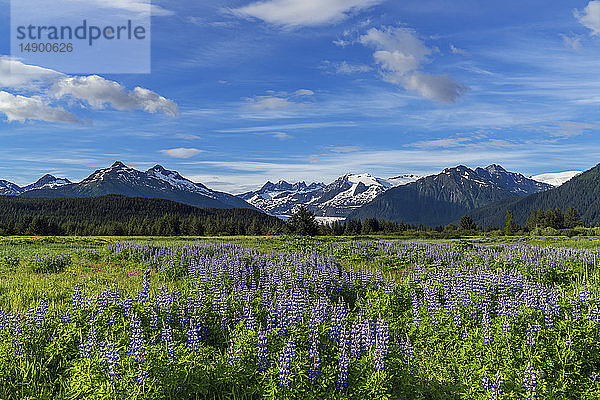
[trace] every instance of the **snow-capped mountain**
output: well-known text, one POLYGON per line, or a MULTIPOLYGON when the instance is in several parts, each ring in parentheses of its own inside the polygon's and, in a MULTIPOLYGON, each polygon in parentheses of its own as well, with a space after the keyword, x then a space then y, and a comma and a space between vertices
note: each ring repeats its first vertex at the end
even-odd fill
POLYGON ((95 197, 111 194, 117 194, 132 197, 162 198, 204 208, 255 208, 243 200, 228 194, 211 190, 200 184, 195 183, 183 177, 178 172, 166 170, 160 164, 145 172, 129 167, 120 162, 115 162, 111 167, 97 170, 88 177, 79 183, 64 185, 51 188, 36 189, 25 192, 21 196, 31 197, 70 198, 95 197))
POLYGON ((493 164, 485 168, 478 168, 474 170, 462 165, 452 168, 447 168, 438 174, 425 177, 411 183, 390 189, 352 213, 348 217, 354 219, 362 219, 370 217, 387 219, 400 222, 433 226, 444 225, 458 220, 470 210, 500 200, 517 196, 523 196, 551 189, 551 185, 535 181, 518 173, 509 172, 500 166, 493 164))
POLYGON ((304 205, 316 215, 320 220, 328 220, 343 219, 353 210, 370 201, 383 192, 395 186, 413 181, 420 177, 413 175, 403 175, 388 179, 377 178, 369 174, 347 174, 326 185, 322 183, 312 183, 308 186, 304 181, 292 184, 282 180, 277 183, 268 182, 256 191, 245 193, 238 196, 265 212, 285 219, 295 212, 300 205, 304 205))
POLYGON ((536 175, 531 177, 531 179, 551 185, 555 187, 560 186, 571 179, 583 173, 583 171, 564 171, 566 172, 552 173, 548 173, 536 175))
POLYGON ((49 174, 44 175, 44 176, 34 183, 23 187, 24 191, 39 189, 43 189, 47 188, 52 189, 61 186, 71 184, 72 182, 65 178, 57 178, 49 174))
POLYGON ((22 188, 15 184, 5 180, 0 180, 0 195, 9 196, 14 196, 19 195, 24 192, 23 188, 22 188))

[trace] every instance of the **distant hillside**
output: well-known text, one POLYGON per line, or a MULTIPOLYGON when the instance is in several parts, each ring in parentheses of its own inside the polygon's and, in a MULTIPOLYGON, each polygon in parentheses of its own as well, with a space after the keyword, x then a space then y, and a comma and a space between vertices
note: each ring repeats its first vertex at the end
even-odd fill
POLYGON ((544 192, 520 198, 514 198, 498 202, 473 210, 469 214, 476 223, 485 227, 492 226, 501 227, 505 226, 505 217, 507 209, 513 212, 515 223, 524 225, 533 210, 540 209, 545 210, 559 208, 564 212, 571 207, 575 208, 581 216, 581 222, 587 225, 600 226, 600 163, 597 166, 571 179, 557 188, 544 192))
POLYGON ((118 195, 87 198, 28 198, 8 196, 0 196, 0 232, 7 234, 56 234, 107 235, 114 234, 137 235, 175 235, 182 234, 191 235, 214 234, 247 234, 252 230, 254 234, 263 234, 283 228, 283 222, 279 219, 251 209, 203 209, 169 200, 153 198, 135 198, 118 195))
POLYGON ((478 168, 473 170, 465 166, 460 166, 446 169, 439 174, 421 178, 415 182, 393 188, 379 195, 373 200, 350 214, 347 219, 358 219, 375 218, 415 225, 437 226, 446 225, 459 219, 470 210, 499 200, 538 192, 550 189, 552 186, 532 180, 520 174, 507 171, 500 166, 494 164, 484 168, 478 168))

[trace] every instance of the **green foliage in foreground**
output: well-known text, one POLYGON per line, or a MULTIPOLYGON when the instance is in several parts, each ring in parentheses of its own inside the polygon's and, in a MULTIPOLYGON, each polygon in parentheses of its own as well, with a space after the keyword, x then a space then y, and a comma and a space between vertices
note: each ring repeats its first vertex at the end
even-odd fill
MULTIPOLYGON (((514 239, 504 243, 484 238, 444 243, 373 241, 342 241, 323 238, 232 238, 235 246, 219 240, 196 248, 197 257, 186 251, 193 242, 172 238, 147 238, 140 247, 101 239, 54 239, 16 238, 0 240, 0 305, 5 312, 0 319, 0 398, 5 399, 195 399, 514 399, 533 398, 524 381, 528 367, 536 374, 536 399, 595 399, 600 397, 600 341, 596 252, 535 247, 514 239), (360 357, 349 357, 347 390, 338 390, 340 344, 331 338, 330 317, 318 329, 321 368, 318 381, 310 381, 310 315, 284 333, 274 330, 267 334, 268 369, 258 370, 257 330, 246 328, 244 296, 232 289, 235 275, 250 270, 259 278, 259 266, 271 259, 281 272, 290 267, 316 301, 320 295, 302 276, 303 267, 311 271, 329 258, 351 270, 374 274, 376 284, 325 292, 332 305, 341 299, 348 304, 347 328, 369 317, 373 323, 381 319, 389 323, 390 344, 384 370, 374 369, 376 350, 372 347, 360 357), (471 302, 457 313, 442 306, 434 319, 426 296, 434 287, 442 304, 450 295, 448 291, 463 274, 483 266, 491 274, 513 273, 536 285, 541 284, 562 294, 552 325, 547 327, 544 310, 525 307, 513 318, 492 318, 487 332, 481 312, 482 288, 474 287, 471 302), (236 267, 219 279, 209 279, 200 286, 190 273, 192 262, 236 267), (135 314, 141 324, 146 352, 142 366, 148 377, 139 384, 140 363, 130 353, 135 314), (296 351, 290 366, 290 389, 280 386, 281 353, 290 337, 296 342, 296 351), (80 358, 80 346, 89 340, 92 315, 97 319, 97 341, 88 358, 80 358), (102 354, 113 343, 118 351, 118 379, 111 380, 109 366, 102 354), (191 314, 204 321, 198 347, 190 352, 191 314), (219 293, 225 293, 229 326, 223 330, 223 317, 214 306, 219 293), (157 307, 164 293, 171 295, 177 287, 180 294, 165 311, 157 307), (108 302, 103 312, 98 296, 117 289, 120 299, 108 302), (238 243, 264 249, 278 249, 278 256, 244 248, 238 243), (172 328, 173 349, 162 339, 165 326, 172 328), (73 307, 73 288, 84 290, 83 300, 73 307), (189 296, 202 299, 196 312, 189 311, 189 296), (406 349, 407 337, 413 349, 414 359, 406 349), (16 325, 13 320, 15 310, 23 321, 16 325), (129 312, 125 304, 128 295, 132 300, 129 312), (147 288, 142 278, 148 269, 147 288), (419 298, 416 312, 413 300, 419 298)), ((258 329, 267 327, 269 305, 259 293, 252 303, 258 329)), ((494 310, 501 299, 492 295, 489 308, 494 310)), ((564 239, 545 239, 562 245, 574 242, 564 239)))

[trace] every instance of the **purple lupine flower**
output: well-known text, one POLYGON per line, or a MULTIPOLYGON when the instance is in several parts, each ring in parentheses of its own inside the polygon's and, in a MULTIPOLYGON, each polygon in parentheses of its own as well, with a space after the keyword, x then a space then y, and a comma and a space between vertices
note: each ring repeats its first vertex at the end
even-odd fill
POLYGON ((138 383, 142 384, 145 383, 147 376, 147 372, 144 367, 146 356, 146 343, 143 334, 143 330, 141 325, 135 314, 132 314, 132 322, 131 320, 132 333, 130 338, 129 355, 134 358, 134 359, 138 365, 137 377, 138 383))
POLYGON ((345 303, 341 300, 337 305, 332 315, 331 320, 330 339, 333 341, 339 341, 340 335, 343 328, 345 328, 346 320, 347 309, 345 303))
POLYGON ((338 364, 338 371, 336 385, 338 390, 343 392, 347 389, 348 369, 349 362, 347 346, 348 340, 348 336, 345 325, 341 330, 339 341, 338 364))
POLYGON ((81 291, 78 286, 76 286, 73 291, 72 302, 72 311, 74 312, 81 309, 82 307, 83 300, 83 296, 81 291))
POLYGON ((112 382, 118 381, 120 374, 118 370, 119 352, 116 344, 111 342, 106 341, 101 344, 100 350, 100 355, 102 364, 106 367, 109 378, 112 382))
POLYGON ((417 328, 419 327, 420 317, 419 311, 420 305, 419 298, 418 294, 416 290, 412 290, 414 291, 411 291, 411 298, 412 310, 415 327, 417 328))
POLYGON ((541 331, 541 326, 538 324, 533 325, 528 324, 528 327, 526 331, 526 343, 530 346, 534 346, 536 342, 537 333, 541 331))
POLYGON ((490 389, 491 388, 491 384, 486 370, 484 373, 484 378, 483 376, 481 385, 486 391, 490 389))
POLYGON ((80 329, 80 342, 78 346, 79 353, 79 357, 82 358, 89 358, 90 354, 90 349, 89 344, 88 342, 83 340, 83 335, 80 329))
POLYGON ((180 303, 178 311, 179 319, 179 324, 183 327, 187 325, 188 321, 188 319, 186 315, 186 311, 184 305, 180 303))
POLYGON ((157 331, 158 329, 158 320, 157 315, 154 309, 153 309, 150 314, 149 327, 150 331, 157 331))
POLYGON ((361 336, 361 354, 370 350, 373 344, 373 338, 371 326, 372 326, 372 320, 370 317, 362 321, 361 336))
POLYGON ((373 366, 375 370, 379 371, 384 369, 385 365, 385 360, 387 356, 388 352, 389 340, 389 329, 387 325, 381 317, 377 320, 376 331, 375 352, 373 362, 373 366))
POLYGON ((99 295, 97 301, 97 312, 101 314, 105 312, 107 308, 108 289, 107 289, 99 295))
POLYGON ((403 359, 404 361, 407 365, 411 365, 411 364, 415 357, 414 347, 413 346, 407 333, 406 338, 406 340, 402 342, 403 359))
POLYGON ((257 330, 257 351, 258 371, 267 371, 269 364, 268 357, 267 336, 266 332, 261 329, 257 330))
POLYGON ((39 328, 43 327, 44 323, 44 319, 48 311, 48 298, 44 295, 43 295, 40 300, 37 308, 35 314, 36 327, 39 328))
POLYGON ((571 349, 573 347, 573 343, 570 335, 565 342, 565 347, 569 349, 571 349))
POLYGON ((254 314, 254 312, 251 301, 248 299, 245 306, 244 311, 244 313, 246 329, 250 331, 256 331, 256 322, 254 314))
POLYGON ((122 302, 122 306, 124 310, 126 315, 130 317, 132 316, 132 299, 128 294, 122 302))
POLYGON ((169 325, 165 325, 167 326, 164 326, 161 335, 161 342, 165 343, 167 347, 167 351, 170 364, 174 364, 176 359, 175 358, 175 346, 173 340, 171 327, 169 325))
POLYGON ((359 320, 355 320, 352 325, 350 336, 350 353, 352 357, 356 358, 360 358, 361 354, 361 330, 362 326, 359 320))
POLYGON ((14 348, 14 355, 18 355, 22 354, 21 339, 21 319, 19 313, 14 313, 12 317, 12 333, 14 348))
POLYGON ((524 373, 523 381, 524 387, 527 393, 527 398, 532 399, 536 398, 537 376, 536 371, 532 368, 531 363, 528 363, 527 367, 524 373))
POLYGON ((312 332, 310 337, 309 356, 312 362, 309 372, 309 377, 314 384, 318 378, 320 370, 320 359, 319 342, 319 338, 318 333, 312 332))
POLYGON ((288 389, 290 388, 290 365, 295 356, 296 350, 296 345, 294 340, 291 336, 280 354, 279 361, 279 385, 288 389))
POLYGON ((200 329, 200 323, 199 316, 193 316, 190 319, 190 324, 187 335, 188 343, 188 347, 190 352, 195 352, 199 350, 200 346, 200 338, 201 334, 200 329))
POLYGON ((491 341, 491 334, 490 319, 489 314, 487 310, 487 308, 484 308, 482 320, 483 326, 483 330, 484 342, 488 345, 491 341))
POLYGON ((490 388, 491 392, 491 400, 498 400, 499 397, 502 393, 501 386, 503 382, 502 381, 501 376, 499 371, 498 371, 493 382, 492 383, 490 388))
POLYGON ((229 359, 229 363, 231 366, 235 366, 240 355, 241 350, 237 342, 238 336, 236 332, 232 331, 230 335, 230 343, 228 351, 229 359))
POLYGON ((88 333, 88 341, 90 349, 96 346, 98 342, 97 341, 97 317, 95 313, 92 313, 90 317, 89 325, 90 325, 88 333))

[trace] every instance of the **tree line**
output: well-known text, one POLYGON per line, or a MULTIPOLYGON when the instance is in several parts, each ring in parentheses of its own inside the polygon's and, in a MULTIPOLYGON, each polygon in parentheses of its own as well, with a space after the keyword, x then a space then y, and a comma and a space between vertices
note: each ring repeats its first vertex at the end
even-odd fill
POLYGON ((133 198, 116 195, 109 195, 95 198, 61 199, 32 199, 17 197, 0 197, 0 235, 34 235, 121 236, 171 236, 184 235, 188 236, 239 235, 255 235, 276 234, 285 232, 285 223, 278 218, 250 209, 203 209, 163 199, 145 198, 133 198))

